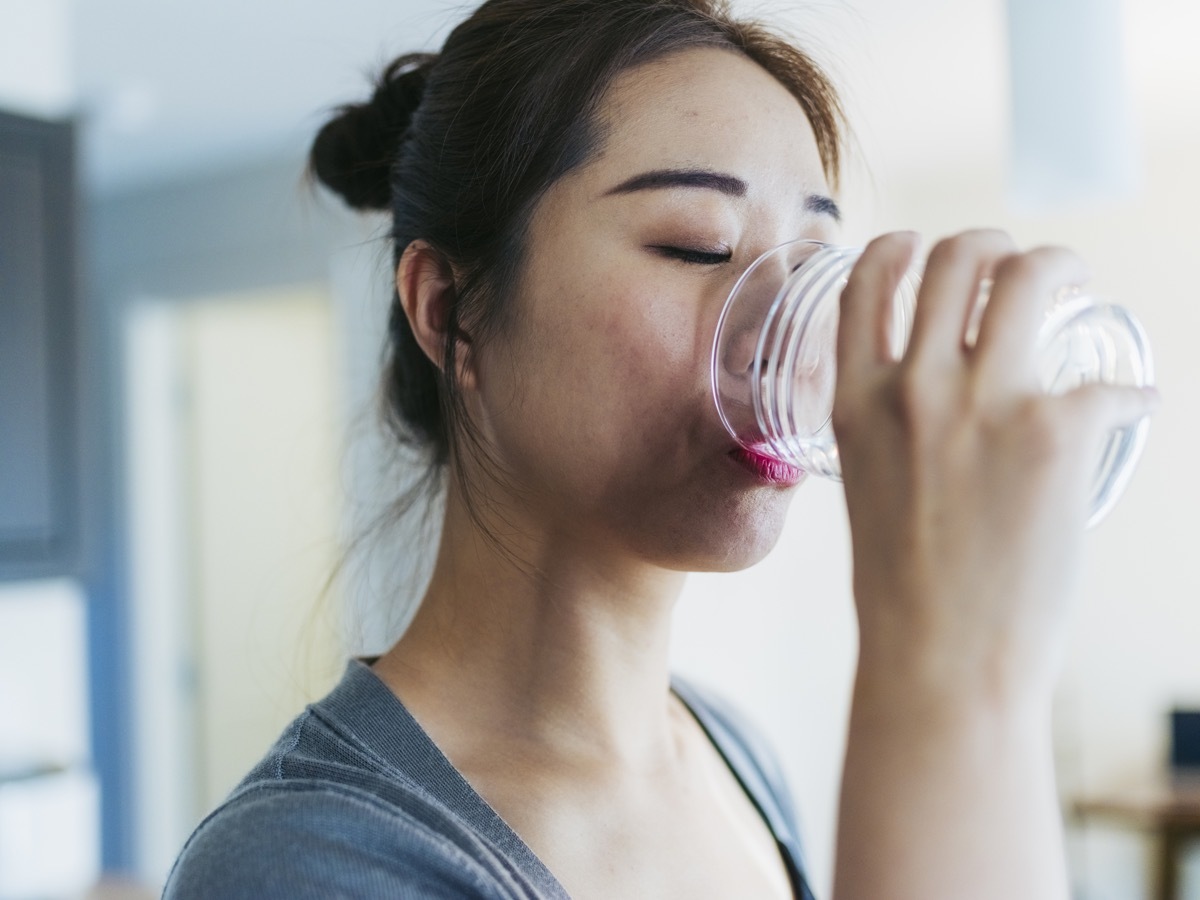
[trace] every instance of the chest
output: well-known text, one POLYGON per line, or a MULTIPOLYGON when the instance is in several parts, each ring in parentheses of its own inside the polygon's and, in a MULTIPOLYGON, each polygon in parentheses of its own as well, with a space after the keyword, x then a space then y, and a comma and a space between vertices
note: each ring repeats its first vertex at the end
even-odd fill
POLYGON ((538 852, 574 900, 620 897, 654 898, 660 900, 744 897, 767 898, 792 898, 787 872, 777 846, 768 833, 758 834, 720 822, 698 820, 683 828, 677 819, 663 825, 666 830, 652 833, 642 827, 602 829, 594 827, 537 841, 544 846, 538 852))
POLYGON ((588 792, 576 781, 567 788, 527 781, 518 789, 482 784, 490 803, 531 848, 575 900, 628 897, 650 900, 698 900, 735 897, 788 898, 793 896, 784 858, 765 821, 728 769, 705 772, 689 780, 665 779, 658 783, 611 784, 588 792))

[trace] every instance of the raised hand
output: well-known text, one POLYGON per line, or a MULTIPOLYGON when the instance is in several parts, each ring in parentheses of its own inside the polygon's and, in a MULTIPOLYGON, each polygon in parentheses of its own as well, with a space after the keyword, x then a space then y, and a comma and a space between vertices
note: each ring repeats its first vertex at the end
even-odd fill
POLYGON ((1067 249, 1042 248, 1021 253, 1001 231, 972 231, 938 243, 929 257, 917 302, 912 339, 902 359, 889 355, 885 314, 897 285, 917 251, 916 236, 902 232, 881 237, 865 249, 842 296, 834 419, 853 537, 855 597, 860 627, 860 652, 843 784, 835 894, 838 900, 1066 898, 1067 888, 1050 742, 1049 702, 1063 647, 1093 476, 1103 435, 1152 411, 1153 391, 1095 385, 1054 397, 1041 392, 1033 353, 1042 312, 1053 291, 1088 278, 1083 262, 1067 249), (983 278, 995 280, 973 346, 965 337, 983 278))

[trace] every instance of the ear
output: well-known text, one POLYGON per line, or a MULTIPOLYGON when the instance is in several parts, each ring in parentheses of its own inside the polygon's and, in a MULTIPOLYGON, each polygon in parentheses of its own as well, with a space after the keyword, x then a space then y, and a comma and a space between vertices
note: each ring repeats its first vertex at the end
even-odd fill
MULTIPOLYGON (((448 260, 425 240, 415 240, 404 249, 396 271, 396 288, 398 296, 418 345, 438 369, 442 369, 451 309, 457 297, 457 288, 453 270, 448 260)), ((471 364, 469 336, 459 329, 456 336, 455 358, 458 383, 464 388, 475 387, 474 372, 471 364)))

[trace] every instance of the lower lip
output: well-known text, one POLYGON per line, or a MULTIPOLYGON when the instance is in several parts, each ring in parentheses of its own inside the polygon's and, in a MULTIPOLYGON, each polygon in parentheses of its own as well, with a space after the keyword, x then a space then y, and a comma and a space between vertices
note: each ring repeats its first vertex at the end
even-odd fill
POLYGON ((805 478, 805 472, 801 469, 778 459, 739 447, 730 452, 730 456, 743 467, 751 472, 761 482, 765 484, 788 487, 799 484, 805 478))

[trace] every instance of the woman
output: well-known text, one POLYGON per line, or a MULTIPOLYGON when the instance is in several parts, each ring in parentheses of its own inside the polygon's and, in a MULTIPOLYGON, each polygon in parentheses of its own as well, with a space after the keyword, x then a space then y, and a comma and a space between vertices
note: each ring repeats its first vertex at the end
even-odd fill
MULTIPOLYGON (((319 135, 312 154, 316 174, 354 206, 391 210, 397 266, 385 394, 401 435, 423 447, 446 492, 445 522, 432 579, 412 627, 381 659, 351 663, 341 686, 298 718, 260 765, 188 841, 167 888, 167 897, 809 897, 789 804, 769 756, 733 712, 668 675, 669 615, 687 571, 743 569, 773 546, 803 471, 738 447, 722 429, 709 394, 706 361, 720 305, 738 276, 759 253, 790 238, 834 238, 841 115, 830 83, 803 53, 709 0, 489 0, 451 35, 439 56, 404 56, 386 71, 370 103, 345 108, 319 135)), ((918 250, 912 234, 889 234, 867 247, 844 293, 835 417, 852 526, 861 645, 841 800, 835 898, 1062 898, 1067 895, 1049 740, 1048 708, 1086 509, 1088 463, 1104 430, 1142 417, 1153 402, 1147 393, 1095 387, 1056 399, 1039 395, 1030 358, 1040 296, 1087 276, 1079 259, 1064 249, 1018 252, 1003 233, 974 231, 937 244, 929 257, 910 351, 892 361, 879 334, 885 303, 918 250), (996 281, 975 349, 962 343, 968 307, 981 277, 996 281)))

